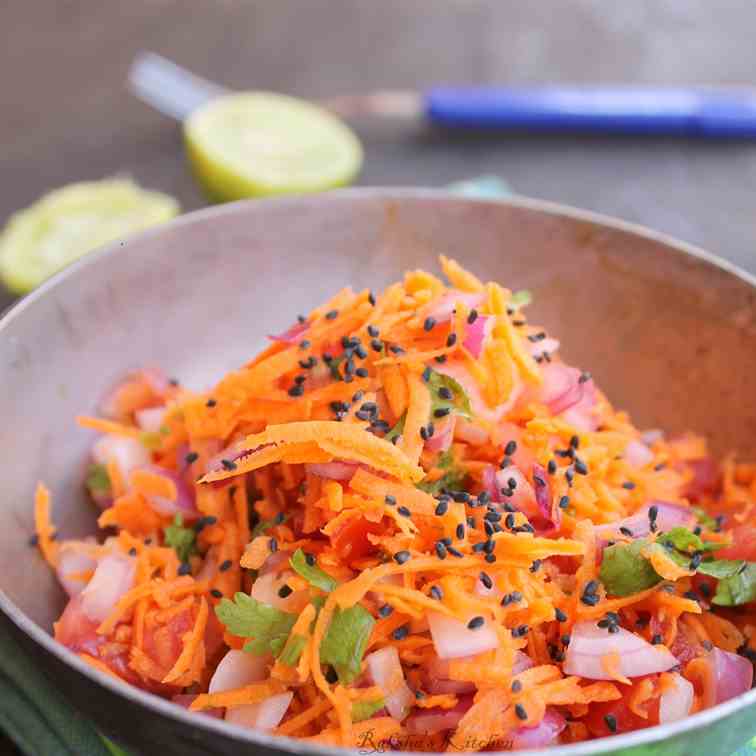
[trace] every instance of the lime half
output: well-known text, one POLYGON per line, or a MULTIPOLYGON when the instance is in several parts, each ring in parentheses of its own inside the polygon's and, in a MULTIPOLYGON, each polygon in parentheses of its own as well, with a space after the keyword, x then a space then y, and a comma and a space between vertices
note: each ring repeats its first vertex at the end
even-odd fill
POLYGON ((178 203, 171 197, 161 193, 143 190, 131 181, 123 179, 77 183, 52 191, 27 208, 12 215, 0 236, 0 278, 9 289, 20 294, 27 293, 51 275, 93 249, 174 217, 179 211, 178 203))
POLYGON ((184 133, 188 157, 195 176, 212 201, 230 201, 245 197, 316 192, 348 184, 356 175, 362 164, 362 149, 356 136, 345 124, 326 110, 306 101, 278 94, 263 92, 250 92, 226 95, 213 100, 193 113, 185 122, 184 133))

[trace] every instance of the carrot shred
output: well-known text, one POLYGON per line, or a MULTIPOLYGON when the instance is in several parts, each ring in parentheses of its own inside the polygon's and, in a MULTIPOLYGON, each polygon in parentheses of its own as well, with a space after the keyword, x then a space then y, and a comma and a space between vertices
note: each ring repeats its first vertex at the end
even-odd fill
POLYGON ((51 522, 50 503, 50 492, 43 484, 38 483, 36 490, 34 516, 38 548, 47 562, 53 567, 57 565, 59 553, 59 545, 54 542, 56 531, 51 522))

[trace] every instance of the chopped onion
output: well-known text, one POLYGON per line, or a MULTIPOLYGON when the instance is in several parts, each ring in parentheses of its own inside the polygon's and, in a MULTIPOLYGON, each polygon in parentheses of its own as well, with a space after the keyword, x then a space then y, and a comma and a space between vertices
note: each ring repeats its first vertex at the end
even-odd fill
POLYGON ((267 668, 270 662, 270 655, 257 656, 240 650, 230 649, 220 662, 210 680, 208 692, 212 694, 243 687, 243 686, 264 680, 267 675, 267 668))
POLYGON ((486 337, 489 335, 494 322, 494 317, 479 315, 473 323, 467 325, 463 345, 475 359, 479 359, 481 355, 486 337))
POLYGON ((560 734, 566 728, 566 720, 555 708, 547 707, 541 722, 532 727, 525 726, 517 728, 510 733, 509 738, 512 743, 508 746, 513 750, 521 750, 533 748, 541 748, 552 744, 556 742, 560 734))
POLYGON ((653 453, 643 441, 633 440, 627 444, 624 453, 624 457, 630 465, 636 468, 641 468, 653 461, 654 457, 653 453))
POLYGON ((677 721, 687 717, 690 712, 694 698, 694 688, 692 684, 678 673, 673 672, 669 675, 673 680, 673 686, 661 695, 659 701, 659 720, 661 724, 677 721))
POLYGON ((529 655, 519 649, 515 653, 515 657, 512 670, 512 676, 516 675, 536 665, 535 664, 529 655))
POLYGON ((560 342, 556 339, 548 337, 536 342, 528 342, 528 347, 531 354, 534 358, 546 354, 550 356, 556 353, 560 346, 560 342))
POLYGON ((175 501, 160 496, 150 495, 145 497, 149 507, 159 514, 170 517, 181 514, 186 522, 199 517, 199 513, 195 506, 193 492, 180 475, 173 471, 159 466, 149 465, 144 468, 155 474, 166 478, 173 482, 176 488, 177 496, 175 501))
POLYGON ((106 465, 112 458, 115 462, 125 479, 136 468, 150 464, 150 453, 137 439, 109 434, 101 437, 94 443, 92 450, 92 457, 95 463, 106 465))
POLYGON ((542 368, 543 383, 537 395, 537 399, 546 405, 554 415, 561 415, 564 420, 578 429, 588 431, 594 430, 597 424, 591 413, 596 401, 595 385, 591 379, 581 381, 581 372, 576 368, 567 366, 559 362, 552 362, 542 368))
POLYGON ((753 681, 753 665, 750 660, 737 654, 725 651, 715 646, 708 656, 712 666, 716 689, 716 704, 721 703, 737 696, 751 689, 753 681))
POLYGON ((534 489, 521 470, 512 464, 503 469, 497 470, 492 466, 488 466, 483 470, 482 477, 483 488, 490 494, 492 501, 496 503, 507 502, 529 517, 536 516, 539 512, 536 502, 536 497, 534 489), (512 491, 512 496, 505 497, 501 492, 508 489, 512 491), (510 488, 510 480, 515 481, 515 486, 510 488))
POLYGON ((120 554, 110 554, 102 558, 99 562, 93 576, 90 581, 81 593, 83 611, 90 620, 101 622, 109 615, 116 603, 132 586, 134 578, 136 563, 136 559, 120 554))
POLYGON ((241 726, 262 731, 270 731, 279 725, 286 713, 293 697, 293 692, 285 692, 271 697, 258 703, 238 706, 226 709, 225 721, 241 726))
POLYGON ((456 728, 464 715, 471 707, 473 702, 473 695, 460 695, 456 705, 450 709, 443 709, 439 707, 434 707, 426 709, 417 709, 407 718, 405 725, 406 731, 412 735, 432 735, 447 730, 456 728))
POLYGON ((252 598, 281 610, 296 613, 302 610, 309 600, 309 594, 307 590, 294 591, 283 599, 279 594, 279 590, 295 575, 290 569, 278 574, 268 573, 261 575, 254 581, 250 594, 252 598))
POLYGON ((652 645, 639 636, 620 627, 616 633, 609 633, 607 629, 598 627, 597 623, 592 621, 581 621, 573 627, 570 643, 567 649, 563 669, 566 674, 579 676, 596 680, 610 680, 614 678, 604 669, 601 658, 608 654, 617 654, 618 660, 616 670, 619 674, 631 678, 666 671, 677 665, 677 659, 664 647, 652 645))
POLYGON ((285 331, 276 335, 268 335, 269 340, 290 344, 296 344, 303 339, 305 334, 309 328, 309 322, 297 322, 291 326, 285 331))
POLYGON ((354 463, 338 461, 327 463, 309 463, 305 464, 306 470, 313 474, 325 479, 340 480, 350 480, 354 475, 359 467, 359 463, 354 463))
POLYGON ((138 410, 134 413, 135 419, 140 428, 146 432, 159 432, 162 426, 166 411, 165 407, 154 407, 138 410))
POLYGON ((440 613, 431 611, 427 616, 436 653, 440 659, 448 659, 476 655, 494 648, 498 647, 498 638, 490 620, 477 629, 468 629, 467 623, 440 613))
POLYGON ((57 577, 67 594, 72 598, 82 592, 87 584, 87 580, 82 577, 75 577, 80 574, 95 570, 97 566, 97 544, 83 541, 65 541, 61 544, 56 571, 57 577))
POLYGON ((539 465, 534 464, 533 469, 535 500, 540 516, 531 522, 538 532, 543 534, 550 533, 559 529, 561 525, 562 513, 557 501, 552 494, 548 476, 545 469, 539 465))
POLYGON ((657 512, 656 522, 658 531, 667 531, 677 526, 688 526, 695 520, 695 516, 690 509, 681 505, 669 502, 657 501, 651 501, 631 516, 618 521, 598 526, 593 529, 597 538, 609 540, 617 536, 621 536, 620 527, 629 530, 634 538, 644 537, 650 533, 650 523, 648 512, 652 506, 656 506, 657 512))
POLYGON ((436 424, 435 432, 425 443, 425 448, 430 451, 435 452, 444 452, 448 450, 452 444, 458 415, 451 415, 436 424))
POLYGON ((393 646, 387 646, 366 656, 367 668, 373 683, 383 690, 385 698, 385 707, 393 718, 400 721, 404 719, 409 712, 414 695, 406 683, 397 648, 393 646))
POLYGON ((459 302, 465 305, 469 309, 478 308, 485 298, 485 294, 477 292, 473 293, 460 292, 455 290, 441 297, 438 302, 432 304, 428 310, 423 313, 423 317, 431 317, 438 323, 444 323, 451 320, 457 303, 459 302))
POLYGON ((644 444, 649 445, 653 444, 664 439, 664 432, 660 429, 649 429, 642 432, 640 441, 641 440, 644 444))

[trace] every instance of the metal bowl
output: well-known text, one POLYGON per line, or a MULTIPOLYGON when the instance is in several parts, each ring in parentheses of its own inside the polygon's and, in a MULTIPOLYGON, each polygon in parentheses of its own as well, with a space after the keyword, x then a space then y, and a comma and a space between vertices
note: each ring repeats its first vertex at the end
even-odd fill
MULTIPOLYGON (((0 486, 5 521, 14 525, 0 530, 0 614, 75 706, 138 753, 170 755, 324 753, 334 750, 260 734, 195 715, 92 670, 48 635, 65 601, 49 569, 18 533, 32 533, 32 493, 37 479, 45 479, 54 495, 54 516, 66 537, 87 534, 95 530, 95 513, 82 492, 83 465, 93 435, 74 426, 75 414, 94 410, 101 391, 128 368, 157 363, 190 386, 203 387, 229 369, 246 361, 268 334, 285 328, 296 314, 314 306, 343 284, 379 288, 412 267, 435 268, 439 252, 456 258, 482 276, 535 292, 532 316, 560 337, 568 361, 591 370, 599 385, 643 427, 662 427, 674 433, 688 428, 709 436, 715 451, 752 451, 756 430, 756 279, 698 249, 628 224, 533 200, 478 201, 430 191, 373 189, 229 205, 189 214, 159 229, 106 248, 67 269, 17 305, 0 323, 0 446, 5 454, 0 486)), ((726 756, 756 731, 756 690, 678 723, 550 751, 573 756, 604 753, 726 756)))

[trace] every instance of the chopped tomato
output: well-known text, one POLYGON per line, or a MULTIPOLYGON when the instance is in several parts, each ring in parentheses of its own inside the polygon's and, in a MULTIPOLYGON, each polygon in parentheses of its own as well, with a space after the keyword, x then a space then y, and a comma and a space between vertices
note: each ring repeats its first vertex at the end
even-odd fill
POLYGON ((729 533, 733 545, 715 552, 717 559, 730 559, 734 560, 741 559, 749 561, 756 561, 756 529, 751 525, 738 525, 729 533))
POLYGON ((386 530, 381 523, 370 522, 362 517, 354 517, 348 521, 331 536, 331 542, 334 548, 345 561, 356 560, 375 549, 368 539, 369 534, 377 535, 382 533, 386 530))
POLYGON ((591 704, 589 712, 583 720, 588 729, 594 737, 602 737, 629 732, 658 724, 658 698, 651 703, 648 720, 632 712, 623 698, 617 700, 591 704), (615 729, 610 728, 608 722, 612 717, 616 725, 615 729))

